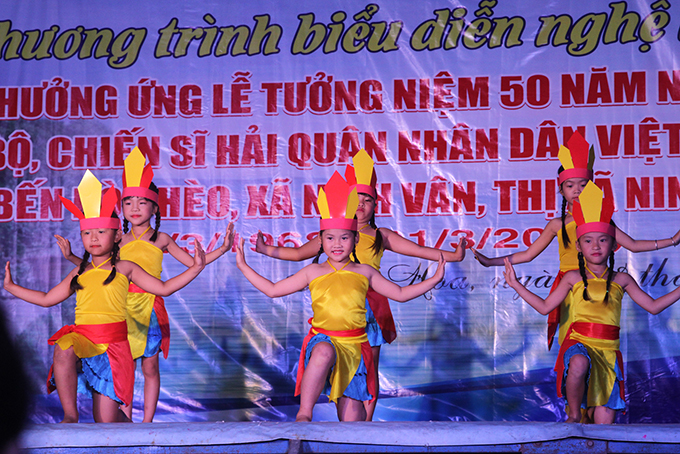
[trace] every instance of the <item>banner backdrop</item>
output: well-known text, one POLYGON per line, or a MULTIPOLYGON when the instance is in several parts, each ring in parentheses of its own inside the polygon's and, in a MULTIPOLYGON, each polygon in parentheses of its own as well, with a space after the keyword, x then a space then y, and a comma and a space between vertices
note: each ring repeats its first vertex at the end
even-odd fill
MULTIPOLYGON (((179 2, 64 2, 3 0, 0 16, 0 259, 11 262, 15 281, 30 288, 48 290, 73 268, 61 255, 52 235, 67 236, 77 254, 83 254, 77 221, 59 204, 59 194, 71 199, 85 169, 120 189, 123 159, 137 145, 151 161, 160 190, 161 228, 191 253, 196 239, 209 251, 220 245, 229 221, 250 244, 246 260, 272 281, 291 275, 305 264, 267 258, 253 251, 258 229, 271 245, 296 246, 313 237, 318 229, 317 191, 337 169, 342 173, 355 153, 364 147, 376 162, 379 198, 376 222, 419 244, 452 250, 464 236, 469 245, 492 257, 525 250, 562 207, 556 181, 558 148, 578 129, 596 149, 595 180, 616 199, 616 224, 635 239, 667 239, 678 230, 680 134, 679 5, 668 1, 414 1, 179 2)), ((545 319, 526 304, 505 284, 501 268, 482 268, 469 251, 464 261, 447 265, 445 281, 424 296, 403 304, 392 303, 399 338, 381 350, 381 395, 375 420, 560 420, 565 414, 554 388, 555 349, 546 351, 545 319)), ((161 362, 162 389, 156 421, 291 420, 299 404, 293 393, 299 351, 311 314, 308 290, 273 300, 256 291, 237 270, 230 252, 206 268, 192 284, 166 300, 172 333, 169 359, 161 362)), ((679 306, 653 317, 625 297, 620 345, 626 362, 628 412, 617 417, 620 422, 678 422, 679 306)), ((33 422, 54 422, 62 417, 57 395, 45 395, 44 382, 53 354, 46 340, 63 325, 74 321, 75 298, 48 309, 33 306, 1 292, 2 303, 30 373, 35 395, 33 422)), ((680 280, 677 248, 635 254, 621 249, 616 255, 616 267, 628 270, 653 297, 674 289, 680 280)), ((515 267, 530 289, 545 297, 559 268, 555 242, 533 262, 515 267)), ((386 252, 380 271, 392 281, 405 286, 431 273, 435 264, 386 252)), ((170 256, 164 259, 163 280, 178 274, 184 267, 170 256)), ((334 406, 317 405, 315 419, 336 420, 334 406)), ((137 382, 134 420, 141 420, 142 387, 137 382)), ((82 421, 90 418, 90 400, 80 399, 82 421)))

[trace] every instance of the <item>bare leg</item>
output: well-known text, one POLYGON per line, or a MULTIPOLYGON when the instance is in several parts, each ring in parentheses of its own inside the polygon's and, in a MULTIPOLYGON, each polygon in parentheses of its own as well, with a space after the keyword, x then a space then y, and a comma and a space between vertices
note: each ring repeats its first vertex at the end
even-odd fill
POLYGON ((582 403, 586 385, 586 379, 589 368, 589 362, 588 357, 578 354, 571 357, 568 367, 568 371, 566 379, 566 396, 569 407, 569 413, 566 422, 581 422, 581 403, 582 403))
POLYGON ((379 390, 379 361, 381 346, 374 346, 370 348, 372 348, 374 368, 375 372, 376 392, 375 400, 370 401, 366 401, 363 403, 365 407, 366 417, 365 421, 372 421, 373 416, 376 406, 378 398, 379 390))
POLYGON ((604 406, 599 406, 594 409, 593 419, 595 424, 613 424, 616 416, 616 410, 614 410, 604 406))
POLYGON ((159 397, 160 391, 159 355, 157 352, 153 357, 142 357, 142 370, 144 377, 144 417, 143 422, 152 422, 155 414, 159 397))
POLYGON ((336 356, 335 351, 332 345, 326 342, 321 342, 314 346, 310 359, 306 367, 301 381, 300 408, 295 421, 312 421, 312 416, 313 408, 320 395, 331 367, 335 364, 336 356))
POLYGON ((338 399, 337 408, 337 413, 340 421, 366 421, 366 411, 363 402, 344 396, 338 399))
MULTIPOLYGON (((132 399, 129 404, 130 405, 121 405, 120 407, 122 411, 130 421, 132 421, 133 401, 132 399)), ((136 371, 137 364, 136 360, 134 363, 135 369, 136 371)), ((134 381, 133 383, 133 388, 134 386, 134 381)), ((134 395, 133 398, 134 400, 134 395)))
POLYGON ((53 374, 59 397, 64 413, 64 418, 61 423, 77 423, 79 419, 79 415, 77 405, 77 373, 76 366, 78 359, 73 350, 73 346, 63 351, 58 344, 54 347, 53 362, 53 374))
POLYGON ((95 422, 100 423, 132 422, 121 409, 119 403, 104 395, 94 392, 93 395, 93 415, 95 422))

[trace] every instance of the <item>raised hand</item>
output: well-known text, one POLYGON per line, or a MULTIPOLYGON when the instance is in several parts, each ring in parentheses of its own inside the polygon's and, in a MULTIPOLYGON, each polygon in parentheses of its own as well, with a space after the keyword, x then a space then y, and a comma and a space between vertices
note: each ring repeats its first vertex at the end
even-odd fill
MULTIPOLYGON (((239 266, 239 270, 241 265, 246 265, 246 263, 244 251, 244 247, 245 239, 241 238, 236 247, 236 263, 238 268, 239 266)), ((258 233, 258 239, 261 235, 261 232, 258 233)))
POLYGON ((438 266, 434 276, 435 277, 437 278, 437 282, 441 281, 444 277, 445 271, 445 267, 446 261, 443 254, 440 253, 440 256, 438 262, 438 266))
POLYGON ((256 242, 256 252, 260 253, 264 253, 266 249, 266 244, 264 238, 264 236, 261 231, 258 231, 256 242))
POLYGON ((510 262, 509 258, 505 258, 504 262, 505 266, 505 271, 504 269, 503 275, 506 281, 510 287, 514 289, 517 284, 519 284, 518 280, 517 280, 514 268, 510 262))
POLYGON ((72 254, 70 242, 65 238, 59 235, 55 234, 54 236, 56 239, 59 247, 63 255, 67 260, 70 259, 70 258, 72 254))
POLYGON ((5 289, 14 284, 13 280, 12 279, 10 268, 10 263, 11 262, 7 261, 5 267, 5 272, 4 281, 3 285, 5 289))
POLYGON ((205 267, 206 263, 206 259, 205 252, 201 246, 200 242, 196 241, 194 243, 194 255, 193 259, 194 261, 193 266, 198 267, 201 271, 205 267))
POLYGON ((223 253, 225 253, 232 249, 233 242, 235 234, 234 230, 234 226, 233 222, 230 222, 225 233, 224 241, 221 247, 223 253))

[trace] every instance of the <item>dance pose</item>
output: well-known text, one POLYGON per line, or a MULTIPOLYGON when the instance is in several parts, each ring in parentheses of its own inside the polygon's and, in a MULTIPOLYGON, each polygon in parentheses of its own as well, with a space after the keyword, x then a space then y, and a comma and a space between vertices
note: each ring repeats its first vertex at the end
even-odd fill
MULTIPOLYGON (((455 251, 441 251, 437 249, 418 245, 387 228, 377 228, 375 221, 375 210, 377 197, 376 184, 376 176, 373 159, 363 149, 353 157, 353 166, 347 166, 345 174, 347 181, 357 189, 359 200, 356 214, 360 239, 357 244, 356 255, 360 263, 369 265, 379 272, 384 250, 389 250, 403 255, 435 261, 443 254, 446 262, 457 262, 463 260, 465 253, 465 239, 461 239, 455 251)), ((373 352, 374 368, 376 376, 376 382, 379 387, 379 376, 378 371, 381 345, 391 343, 396 337, 396 329, 388 300, 369 288, 367 296, 368 300, 366 307, 367 323, 366 330, 373 352)), ((283 260, 300 261, 314 257, 322 249, 321 238, 317 237, 298 247, 282 247, 266 245, 262 233, 258 232, 256 251, 265 255, 283 260)), ((376 398, 366 402, 367 421, 372 420, 377 400, 377 394, 376 398)))
POLYGON ((255 287, 270 297, 279 297, 310 287, 314 317, 310 321, 312 326, 301 350, 296 393, 300 395, 300 408, 295 421, 311 421, 313 408, 323 389, 337 406, 338 418, 342 421, 360 421, 366 419, 366 408, 362 402, 375 399, 377 395, 376 381, 371 350, 366 333, 366 296, 369 286, 380 294, 397 301, 406 301, 423 294, 443 278, 445 259, 440 252, 437 270, 433 276, 419 283, 402 288, 386 279, 373 267, 350 260, 350 255, 355 255, 358 237, 355 214, 359 201, 356 190, 350 186, 336 171, 324 188, 319 191, 318 204, 321 213, 320 236, 321 248, 314 262, 290 277, 274 283, 261 276, 246 264, 242 240, 237 248, 237 266, 255 287), (329 258, 319 265, 318 258, 322 251, 329 258))
POLYGON ((625 404, 623 359, 619 350, 619 335, 622 297, 625 292, 642 308, 653 314, 658 314, 680 298, 680 287, 655 300, 644 292, 628 273, 614 271, 614 251, 616 244, 617 229, 610 221, 613 210, 613 201, 604 197, 602 192, 594 183, 589 182, 574 205, 573 216, 577 225, 575 246, 578 253, 578 269, 566 273, 555 290, 545 300, 528 290, 518 281, 509 258, 505 258, 505 280, 525 301, 542 314, 547 314, 565 300, 568 315, 565 338, 561 345, 555 369, 557 373, 557 391, 559 398, 566 394, 567 405, 567 422, 592 422, 604 424, 613 424, 617 410, 625 409, 625 404), (581 408, 587 410, 582 415, 581 408))
MULTIPOLYGON (((573 204, 587 184, 593 177, 594 151, 578 132, 574 132, 566 146, 561 147, 558 155, 561 165, 558 171, 558 182, 563 199, 561 217, 550 220, 537 239, 525 250, 501 257, 489 258, 473 248, 474 257, 484 266, 503 266, 506 258, 513 264, 530 262, 543 252, 556 237, 558 237, 560 264, 560 270, 553 284, 551 291, 557 288, 560 280, 567 271, 578 269, 577 251, 574 246, 576 239, 576 225, 572 214, 573 204)), ((655 240, 635 240, 616 227, 615 236, 617 244, 633 252, 651 251, 678 245, 680 241, 680 230, 670 238, 655 240)), ((562 310, 564 306, 558 306, 549 314, 548 327, 548 350, 551 346, 559 322, 559 343, 562 343, 568 328, 565 323, 569 315, 562 310)))
POLYGON ((167 296, 184 287, 200 273, 205 265, 205 254, 197 242, 191 265, 185 272, 163 283, 133 262, 118 259, 118 244, 120 240, 120 222, 114 211, 118 198, 113 186, 102 196, 101 183, 87 170, 78 188, 83 209, 82 213, 70 200, 61 198, 63 205, 80 220, 81 237, 85 254, 78 267, 71 271, 62 282, 47 292, 27 289, 13 282, 8 261, 5 267, 4 288, 13 295, 28 302, 44 307, 55 306, 76 292, 75 324, 63 327, 48 340, 51 345, 55 344, 53 364, 48 381, 49 392, 57 389, 64 412, 63 422, 78 422, 77 397, 79 374, 93 398, 93 415, 95 422, 130 422, 129 418, 120 410, 119 404, 131 404, 134 384, 134 366, 127 334, 126 303, 128 288, 132 283, 153 294, 167 296))
MULTIPOLYGON (((158 190, 152 182, 153 174, 151 164, 145 165, 146 159, 139 149, 135 148, 124 161, 122 204, 124 234, 121 241, 120 258, 134 262, 159 280, 161 276, 163 253, 167 252, 187 267, 193 264, 192 257, 181 248, 176 243, 168 234, 159 231, 161 218, 158 205, 158 190), (155 218, 155 226, 151 228, 151 218, 155 218)), ((134 361, 141 357, 141 365, 144 378, 144 413, 143 422, 152 422, 157 406, 160 390, 159 351, 163 351, 164 359, 168 357, 170 334, 169 321, 163 298, 161 296, 146 292, 131 282, 127 299, 127 313, 128 337, 134 361)), ((205 255, 207 265, 231 249, 234 235, 232 223, 229 223, 222 246, 205 255)), ((80 259, 72 254, 69 242, 60 236, 56 236, 65 258, 79 265, 80 259)), ((128 418, 132 418, 132 404, 122 407, 128 418)))

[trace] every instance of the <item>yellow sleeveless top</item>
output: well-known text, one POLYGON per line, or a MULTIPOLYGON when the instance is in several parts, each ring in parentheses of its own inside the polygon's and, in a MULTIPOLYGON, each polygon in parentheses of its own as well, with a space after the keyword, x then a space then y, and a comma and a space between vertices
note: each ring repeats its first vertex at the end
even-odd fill
POLYGON ((99 269, 90 269, 79 276, 78 281, 84 288, 76 292, 75 325, 92 325, 119 322, 125 320, 126 308, 126 299, 128 291, 129 282, 126 276, 118 272, 110 284, 102 285, 112 271, 99 269))
MULTIPOLYGON (((622 300, 624 292, 621 286, 613 281, 610 285, 610 292, 607 304, 603 302, 606 289, 606 280, 607 272, 602 278, 593 278, 588 280, 588 292, 591 301, 583 300, 583 291, 584 285, 582 280, 578 281, 572 288, 570 297, 563 303, 562 310, 566 318, 566 329, 574 322, 596 323, 616 326, 620 326, 622 300)), ((618 349, 619 341, 584 338, 589 343, 595 342, 603 348, 611 348, 618 349)), ((580 341, 583 336, 572 332, 571 337, 580 341)))
MULTIPOLYGON (((125 320, 126 308, 126 299, 129 283, 128 279, 118 271, 113 281, 107 285, 103 285, 111 271, 96 268, 87 271, 78 277, 78 281, 84 288, 76 292, 75 325, 96 325, 120 322, 125 320)), ((73 346, 74 353, 80 358, 92 357, 105 353, 109 344, 95 344, 83 335, 73 332, 60 337, 56 342, 64 351, 73 346)))
POLYGON ((565 225, 570 242, 569 247, 565 248, 563 244, 563 237, 561 227, 558 231, 557 236, 559 248, 560 267, 560 271, 566 272, 567 271, 577 269, 579 268, 578 261, 578 253, 576 249, 575 244, 577 238, 576 233, 576 225, 575 220, 565 225))
POLYGON ((366 323, 366 295, 369 285, 368 279, 364 275, 341 269, 316 278, 310 282, 309 286, 312 302, 312 307, 314 315, 312 326, 331 331, 345 331, 365 327, 366 323))
MULTIPOLYGON (((156 296, 152 294, 129 292, 127 299, 127 312, 128 338, 131 348, 133 359, 143 356, 146 348, 149 324, 156 296)), ((132 261, 141 267, 149 274, 160 279, 162 269, 163 251, 149 242, 136 238, 120 248, 120 259, 132 261)), ((147 232, 145 231, 140 238, 147 232)))
POLYGON ((379 271, 380 267, 381 259, 383 255, 384 249, 381 249, 376 255, 372 248, 375 242, 375 237, 361 232, 359 231, 360 239, 356 246, 356 253, 360 263, 369 265, 379 271))

